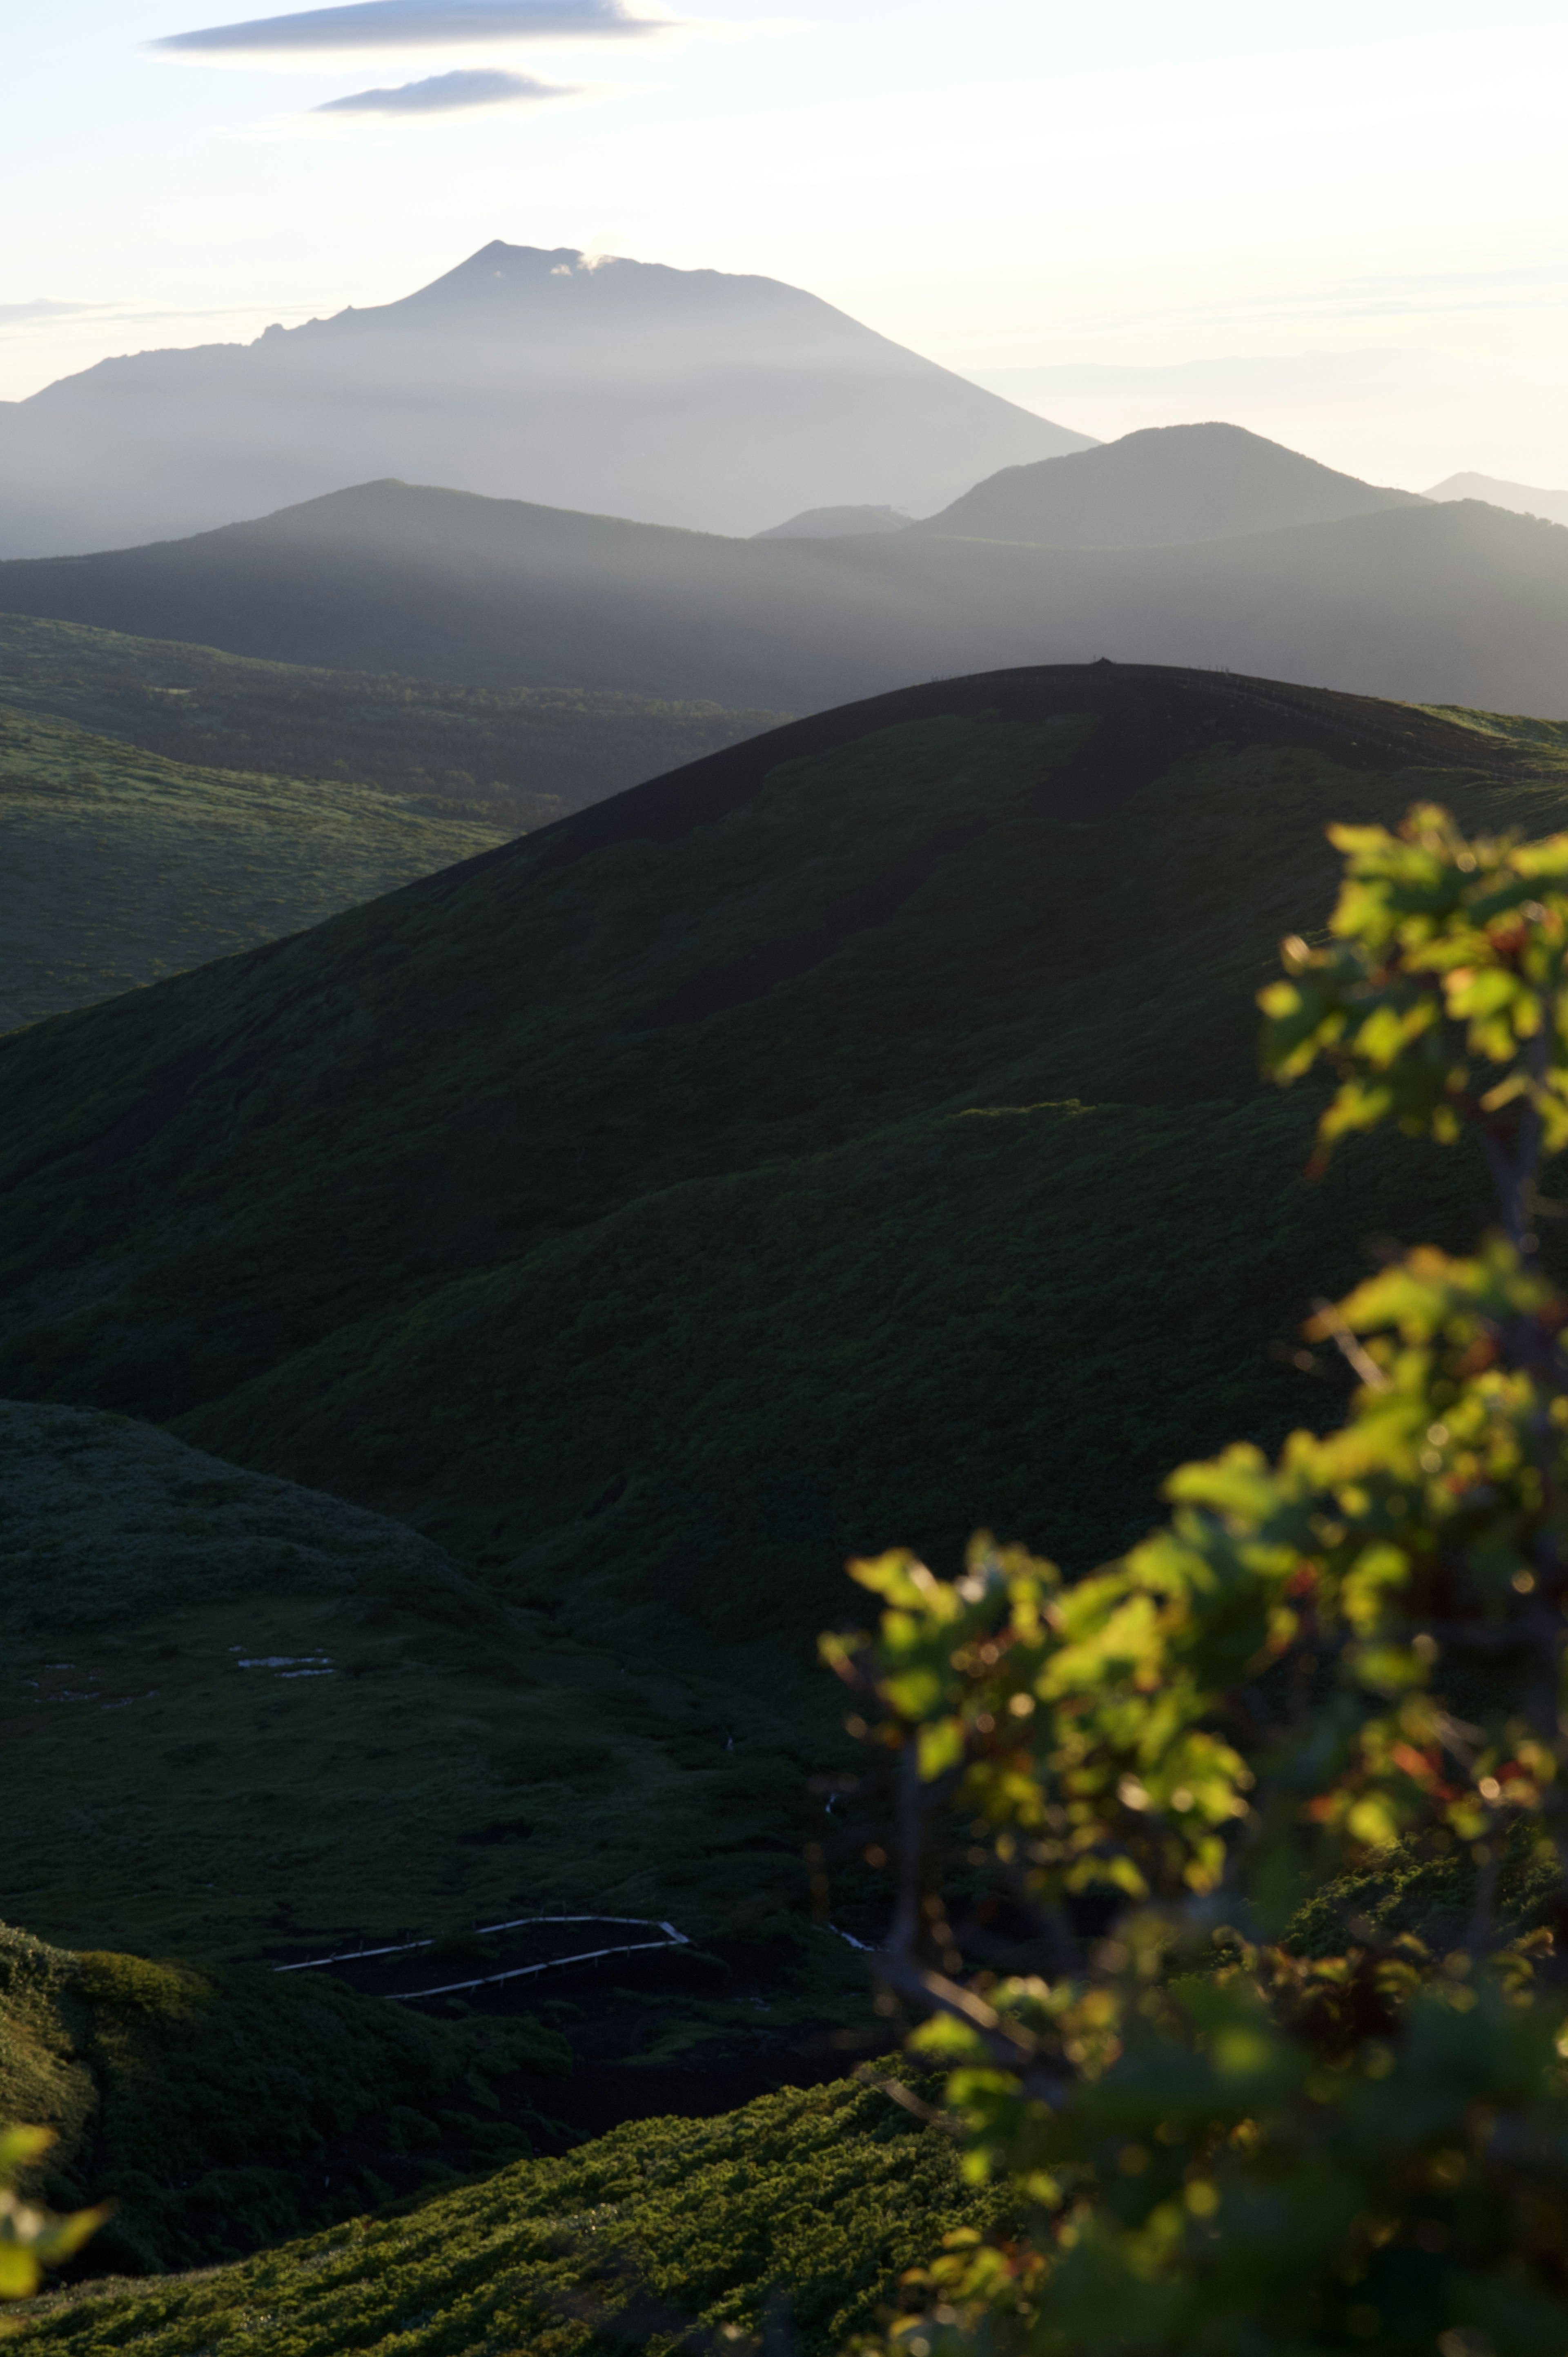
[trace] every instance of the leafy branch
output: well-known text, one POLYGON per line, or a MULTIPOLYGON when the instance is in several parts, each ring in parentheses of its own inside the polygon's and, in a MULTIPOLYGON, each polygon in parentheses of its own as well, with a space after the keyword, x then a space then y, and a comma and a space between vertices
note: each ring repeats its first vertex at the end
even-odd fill
POLYGON ((1543 2357, 1568 2339, 1568 2007, 1559 1937, 1568 1924, 1568 1312, 1540 1265, 1541 1169, 1568 1141, 1568 839, 1465 838, 1444 811, 1418 804, 1400 830, 1336 828, 1346 877, 1323 946, 1284 942, 1284 977, 1262 994, 1264 1069, 1286 1083, 1326 1062, 1337 1083, 1319 1125, 1316 1168, 1347 1135, 1388 1123, 1444 1144, 1475 1131, 1496 1183, 1500 1227, 1465 1259, 1418 1247, 1313 1317, 1306 1338, 1335 1342, 1359 1379, 1340 1429, 1292 1434, 1273 1461, 1246 1442, 1172 1473, 1167 1521, 1119 1562, 1069 1583, 1052 1564, 981 1536, 953 1583, 901 1551, 850 1569, 883 1606, 877 1630, 823 1639, 824 1657, 855 1695, 854 1729, 893 1759, 898 1799, 897 1903, 875 1970, 923 2018, 910 2044, 949 2066, 948 2107, 966 2124, 966 2168, 1013 2185, 1020 2225, 1004 2243, 961 2239, 910 2284, 922 2307, 895 2330, 913 2357, 982 2341, 1068 2357, 1283 2356, 1368 2346, 1449 2357, 1543 2357), (1305 1897, 1332 1884, 1369 1890, 1402 1860, 1468 1879, 1470 1934, 1445 1955, 1352 1908, 1338 1956, 1296 1953, 1290 1928, 1305 1897), (941 1885, 954 1857, 1072 1961, 1059 1975, 997 1975, 966 1953, 941 1885), (1531 1881, 1546 1898, 1530 1930, 1504 1894, 1531 1881))

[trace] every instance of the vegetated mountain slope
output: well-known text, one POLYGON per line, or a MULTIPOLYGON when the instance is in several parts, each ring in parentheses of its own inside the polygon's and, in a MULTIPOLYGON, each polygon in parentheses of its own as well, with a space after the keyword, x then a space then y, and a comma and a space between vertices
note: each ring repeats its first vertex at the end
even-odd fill
POLYGON ((846 537, 861 533, 887 533, 905 530, 912 520, 906 512, 885 506, 849 505, 811 509, 752 536, 762 539, 846 537))
POLYGON ((0 612, 0 704, 60 717, 183 762, 373 784, 401 795, 434 800, 437 808, 514 833, 549 823, 563 813, 782 721, 788 715, 776 710, 730 712, 710 703, 674 703, 609 691, 496 689, 247 660, 218 650, 0 612))
POLYGON ((1039 661, 1151 660, 1306 679, 1343 689, 1557 716, 1568 634, 1568 544, 1553 527, 1476 503, 1416 506, 1233 539, 1135 551, 1067 550, 914 534, 742 542, 381 482, 194 540, 98 556, 0 565, 0 608, 217 644, 243 654, 493 683, 608 687, 660 696, 709 696, 732 707, 816 708, 920 677, 1039 661))
POLYGON ((1096 448, 1004 468, 911 529, 922 534, 959 535, 1072 547, 1135 548, 1215 539, 1333 522, 1391 508, 1422 505, 1419 495, 1367 484, 1234 425, 1211 423, 1140 429, 1096 448))
POLYGON ((1354 1276, 1358 1234, 1471 1226, 1475 1174, 1369 1147, 1319 1189, 1298 1186, 1313 1108, 1255 1082, 1251 999, 1283 931, 1326 909, 1333 870, 1325 822, 1399 814, 1414 793, 1447 793, 1466 817, 1548 827, 1564 815, 1561 750, 1415 712, 1254 683, 1100 665, 940 682, 754 739, 288 942, 0 1044, 8 1122, 0 1209, 4 1388, 174 1419, 204 1447, 408 1516, 462 1551, 503 1598, 543 1607, 562 1637, 689 1670, 721 1644, 754 1647, 726 1675, 768 1681, 770 1711, 833 1710, 805 1664, 814 1630, 852 1605, 837 1568, 845 1553, 908 1540, 943 1559, 983 1519, 1086 1563, 1135 1534, 1174 1457, 1319 1412, 1335 1394, 1267 1354, 1300 1314, 1304 1287, 1354 1276))
POLYGON ((176 763, 69 725, 0 705, 0 1031, 99 1000, 288 933, 504 840, 510 829, 438 803, 420 805, 371 786, 255 775, 176 763))
POLYGON ((134 2342, 148 2357, 183 2357, 198 2347, 234 2357, 264 2330, 306 2357, 349 2350, 405 2357, 454 2357, 471 2349, 517 2348, 564 2357, 629 2347, 758 2347, 785 2335, 802 2357, 832 2357, 900 2302, 899 2279, 957 2226, 990 2227, 998 2214, 995 2194, 962 2184, 953 2143, 876 2093, 844 2084, 779 2094, 717 2121, 663 2120, 623 2128, 561 2159, 527 2161, 387 2219, 364 2219, 205 2277, 187 2277, 109 2298, 70 2291, 27 2303, 31 2345, 91 2357, 134 2342))
POLYGON ((1568 490, 1545 489, 1520 484, 1474 472, 1457 473, 1430 489, 1424 496, 1430 500, 1444 502, 1458 500, 1477 500, 1510 511, 1541 518, 1561 524, 1568 524, 1568 490))
MULTIPOLYGON (((694 2064, 746 2065, 735 2100, 802 2067, 792 2041, 864 1985, 851 1950, 802 1920, 801 1828, 822 1815, 805 1778, 836 1747, 800 1724, 789 1671, 737 1714, 727 1662, 717 1647, 651 1672, 466 1574, 405 1525, 208 1456, 143 1423, 93 1410, 0 1404, 0 1751, 6 1840, 0 1866, 0 1916, 71 1948, 130 1948, 156 1955, 308 1958, 404 1937, 467 1940, 435 1954, 427 1986, 505 1968, 468 1938, 475 1926, 559 1910, 666 1916, 697 1940, 785 1941, 766 1973, 774 2015, 763 2024, 734 1984, 732 1951, 692 1960, 667 1998, 694 2064)), ((597 2052, 602 2062, 657 2041, 660 2010, 643 1998, 640 2027, 597 2052)), ((600 2090, 613 2117, 650 2108, 634 2075, 618 2103, 600 2090)))
POLYGON ((105 1951, 65 1952, 0 1924, 0 2103, 5 2117, 48 2128, 57 2139, 21 2188, 29 2198, 69 2209, 108 2199, 114 2214, 88 2244, 73 2274, 152 2273, 243 2255, 263 2244, 352 2218, 393 2193, 417 2193, 455 2174, 495 2168, 532 2150, 527 2127, 505 2113, 494 2081, 570 2072, 570 2052, 559 2032, 532 2021, 445 2020, 367 1998, 323 1975, 280 1975, 258 1966, 172 1964, 105 1951))
POLYGON ((438 481, 471 490, 722 532, 749 533, 807 506, 860 499, 929 510, 998 466, 1086 446, 1093 439, 1050 424, 875 333, 818 298, 776 281, 495 242, 431 285, 394 303, 267 331, 253 343, 156 351, 107 361, 0 410, 0 550, 8 554, 70 553, 202 530, 380 473, 438 481))

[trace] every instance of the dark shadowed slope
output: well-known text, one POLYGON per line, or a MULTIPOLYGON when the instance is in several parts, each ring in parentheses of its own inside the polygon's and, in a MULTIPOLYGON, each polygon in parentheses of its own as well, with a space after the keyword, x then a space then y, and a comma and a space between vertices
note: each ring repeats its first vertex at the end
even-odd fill
POLYGON ((1283 931, 1326 909, 1334 865, 1321 829, 1440 791, 1467 818, 1546 828, 1568 818, 1568 763, 1556 737, 1251 681, 1101 665, 939 682, 790 724, 282 942, 0 1041, 0 1394, 164 1419, 215 1456, 405 1520, 462 1558, 464 1573, 422 1586, 319 1583, 308 1552, 328 1510, 295 1491, 253 1531, 254 1486, 175 1465, 133 1552, 95 1483, 54 1577, 12 1589, 39 1663, 77 1662, 75 1626, 115 1711, 11 1696, 34 1731, 12 1746, 14 1921, 73 1939, 90 1901, 114 1940, 274 1920, 360 1930, 372 1875, 396 1892, 392 1921, 469 1922, 503 1890, 761 1940, 804 1904, 800 1846, 822 1818, 801 1779, 833 1756, 835 1706, 810 1639, 847 1609, 843 1555, 907 1540, 944 1564, 983 1520, 1085 1565, 1146 1525, 1162 1473, 1187 1453, 1336 1412, 1338 1364, 1316 1380, 1270 1349, 1293 1338, 1308 1287, 1352 1281, 1366 1233, 1469 1234, 1482 1185, 1463 1158, 1355 1146, 1321 1189, 1300 1183, 1314 1108, 1256 1083, 1251 999, 1283 931), (235 1642, 263 1657, 326 1654, 341 1675, 242 1689, 242 1715, 220 1684, 235 1642), (238 1527, 248 1544, 205 1593, 158 1593, 238 1527), (103 1835, 86 1883, 71 1827, 83 1810, 103 1835), (314 1770, 341 1810, 294 1807, 314 1770), (423 1813, 398 1846, 411 1777, 423 1813))
POLYGON ((1299 1382, 1261 1370, 1265 1339, 1294 1313, 1299 1243, 1342 1213, 1293 1190, 1305 1107, 1254 1089, 1248 993, 1283 927, 1327 891, 1326 818, 1395 810, 1436 781, 1509 813, 1557 814, 1559 755, 1422 715, 1254 683, 1102 666, 948 682, 792 725, 284 943, 0 1044, 6 1118, 0 1388, 186 1419, 205 1446, 415 1517, 510 1566, 513 1586, 582 1613, 605 1578, 627 1603, 657 1591, 712 1626, 805 1631, 833 1594, 843 1548, 907 1535, 945 1545, 987 1512, 1080 1555, 1109 1545, 1147 1511, 1155 1469, 1212 1420, 1269 1418, 1299 1382), (1179 1399, 1139 1359, 1135 1312, 1154 1254, 1189 1371, 1179 1399), (1133 1444, 1102 1468, 1084 1429, 1086 1354, 1123 1389, 1133 1444), (1221 1145, 1204 1143, 1208 1099, 1229 1103, 1221 1145))
POLYGON ((1088 446, 1091 438, 1049 424, 877 335, 811 295, 775 281, 495 243, 403 301, 267 332, 250 346, 216 345, 110 360, 0 410, 0 554, 48 554, 124 544, 208 528, 384 472, 477 491, 722 532, 750 533, 811 504, 868 500, 929 510, 998 466, 1088 446))
POLYGON ((1138 430, 1097 448, 1005 468, 912 529, 921 533, 960 535, 1069 547, 1132 548, 1216 539, 1337 521, 1390 508, 1422 504, 1415 493, 1374 487, 1233 425, 1212 423, 1138 430))
POLYGON ((1568 537, 1553 527, 1476 503, 1409 507, 1268 533, 1148 550, 1077 551, 914 534, 738 541, 394 483, 375 483, 195 539, 102 555, 0 565, 0 608, 217 644, 243 655, 500 685, 614 689, 659 697, 710 697, 731 707, 818 708, 924 676, 1042 661, 1154 661, 1309 679, 1337 688, 1555 716, 1563 706, 1568 634, 1568 537))
MULTIPOLYGON (((789 1835, 805 1810, 810 1749, 790 1720, 789 1677, 738 1728, 722 1663, 693 1656, 647 1684, 609 1651, 554 1628, 549 1615, 501 1599, 402 1523, 210 1457, 124 1415, 0 1401, 0 1781, 10 1826, 0 1874, 0 1916, 71 1947, 295 1959, 564 1909, 677 1916, 693 1937, 766 1914, 798 1892, 789 1835)), ((5 1970, 0 1943, 0 2100, 8 2103, 5 1970)), ((56 2112, 15 2102, 9 2115, 59 2124, 56 2112)), ((489 1970, 483 1949, 455 1958, 456 1973, 489 1970)))

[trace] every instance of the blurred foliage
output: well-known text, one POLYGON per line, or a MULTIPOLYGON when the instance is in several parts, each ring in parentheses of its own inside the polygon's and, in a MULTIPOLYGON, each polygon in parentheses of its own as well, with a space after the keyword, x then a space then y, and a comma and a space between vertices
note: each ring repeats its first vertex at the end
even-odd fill
MULTIPOLYGON (((98 2227, 106 2212, 102 2207, 61 2217, 15 2192, 15 2180, 33 2169, 52 2140, 49 2130, 27 2126, 0 2130, 0 2300, 25 2298, 38 2289, 44 2268, 58 2266, 76 2253, 98 2227)), ((11 2328, 0 2320, 0 2334, 11 2328)))
POLYGON ((1285 941, 1286 982, 1263 990, 1265 1067, 1287 1082, 1326 1057, 1339 1083, 1319 1123, 1325 1142, 1387 1118, 1441 1140, 1477 1130, 1493 1168, 1505 1229, 1466 1261, 1418 1246, 1311 1319, 1305 1339, 1337 1348, 1359 1381, 1338 1431, 1291 1433, 1273 1461, 1250 1442, 1169 1477, 1170 1521, 1113 1565, 1069 1586, 1051 1565, 980 1539, 955 1584, 900 1552, 854 1567, 886 1606, 877 1635, 824 1639, 825 1656, 860 1698, 851 1727, 891 1761, 897 1791, 897 1903, 876 1967, 888 1996, 927 2015, 909 2040, 924 2062, 944 2060, 971 2180, 1005 2185, 1034 2219, 1002 2241, 960 2231, 909 2284, 929 2304, 892 2334, 908 2357, 979 2346, 1079 2357, 1316 2353, 1360 2346, 1453 2357, 1546 2357, 1568 2330, 1568 1306, 1539 1266, 1540 1168, 1568 1138, 1568 839, 1467 838, 1444 809, 1417 804, 1400 829, 1335 828, 1347 872, 1326 948, 1285 941), (1447 1954, 1359 1907, 1359 1884, 1380 1902, 1397 1863, 1466 1866, 1469 1921, 1447 1954), (984 1968, 986 1879, 1033 1921, 1047 1967, 1026 1976, 984 1968), (1292 1945, 1301 1900, 1336 1880, 1347 1944, 1329 1955, 1292 1945), (954 1915, 931 1835, 967 1840, 954 1915), (1086 1943, 1080 1908, 1093 1893, 1101 1920, 1086 1943))

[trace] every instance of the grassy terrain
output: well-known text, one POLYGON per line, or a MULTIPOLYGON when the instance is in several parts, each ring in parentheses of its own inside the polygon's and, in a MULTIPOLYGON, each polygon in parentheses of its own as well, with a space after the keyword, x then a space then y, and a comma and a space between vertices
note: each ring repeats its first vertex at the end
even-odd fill
POLYGON ((491 814, 431 803, 420 808, 378 787, 190 767, 0 702, 0 1031, 102 999, 313 925, 343 908, 492 846, 510 832, 491 814))
POLYGON ((249 1967, 157 1964, 113 1952, 68 1953, 0 1926, 0 2116, 49 2127, 58 2140, 25 2185, 30 2195, 66 2208, 108 2198, 115 2212, 78 2263, 81 2272, 159 2272, 231 2256, 361 2212, 368 2205, 510 2160, 532 2149, 526 2128, 506 2115, 494 2079, 570 2071, 571 2054, 561 2034, 536 2021, 440 2020, 361 1996, 320 1975, 306 1979, 249 1967))
MULTIPOLYGON (((822 1808, 804 1788, 812 1752, 782 1692, 771 1710, 737 1712, 722 1652, 637 1677, 612 1653, 478 1584, 404 1525, 209 1458, 145 1425, 89 1410, 0 1405, 0 1738, 8 1766, 3 1915, 62 1944, 215 1955, 319 1955, 364 1933, 457 1935, 478 1923, 566 1907, 675 1916, 684 1932, 743 1942, 790 1928, 803 1887, 799 1848, 822 1808)), ((849 1950, 796 1918, 793 1943, 817 2019, 861 1987, 849 1950)), ((731 2037, 750 1981, 711 1953, 686 1976, 706 2039, 731 2037)), ((654 2007, 632 2045, 660 2061, 664 2023, 654 2007)))
POLYGON ((54 716, 185 764, 377 786, 437 815, 465 817, 511 834, 530 828, 779 723, 777 711, 728 711, 712 704, 671 702, 604 689, 485 687, 252 660, 215 650, 0 611, 0 705, 19 712, 54 716))
MULTIPOLYGON (((1340 1373, 1293 1362, 1307 1289, 1352 1279, 1378 1232, 1468 1237, 1486 1190, 1464 1158, 1353 1146, 1320 1189, 1300 1178, 1312 1104, 1257 1086, 1249 999, 1281 931, 1328 905, 1327 819, 1397 815, 1415 794, 1442 792, 1469 823, 1561 824, 1568 774, 1555 740, 1239 681, 1103 667, 946 682, 738 748, 276 946, 0 1043, 9 1122, 0 1178, 0 1384, 12 1394, 166 1421, 220 1458, 339 1494, 422 1530, 459 1564, 438 1612, 405 1591, 382 1644, 365 1616, 382 1571, 328 1598, 274 1569, 199 1606, 134 1593, 92 1645, 125 1708, 91 1719, 17 1699, 56 1750, 12 1749, 40 1827, 5 1910, 57 1941, 247 1946, 290 1929, 472 1923, 504 1893, 671 1916, 708 1943, 764 1946, 797 1976, 788 2001, 833 2013, 825 1957, 854 1959, 807 1919, 800 1847, 823 1821, 803 1779, 838 1760, 834 1697, 810 1661, 814 1631, 859 1609, 838 1568, 845 1553, 908 1539, 942 1562, 983 1521, 1080 1566, 1104 1556, 1153 1518, 1159 1476, 1180 1456, 1337 1413, 1340 1373), (213 1678, 228 1647, 326 1652, 367 1674, 257 1689, 242 1713, 213 1678), (91 1876, 58 1865, 78 1793, 91 1795, 91 1876)), ((31 1587, 36 1657, 78 1661, 68 1588, 31 1587)), ((44 1435, 33 1516, 52 1512, 44 1435)))
POLYGON ((134 2342, 145 2357, 197 2357, 195 2352, 394 2351, 402 2357, 454 2357, 457 2351, 521 2349, 547 2357, 634 2347, 658 2351, 732 2343, 743 2352, 784 2340, 806 2357, 826 2357, 898 2300, 897 2279, 957 2223, 989 2224, 993 2199, 961 2183, 951 2145, 877 2095, 844 2084, 763 2099, 720 2121, 660 2121, 625 2127, 564 2159, 522 2161, 479 2186, 433 2198, 399 2216, 358 2222, 222 2271, 111 2298, 68 2292, 28 2304, 34 2325, 25 2345, 91 2357, 134 2342))

